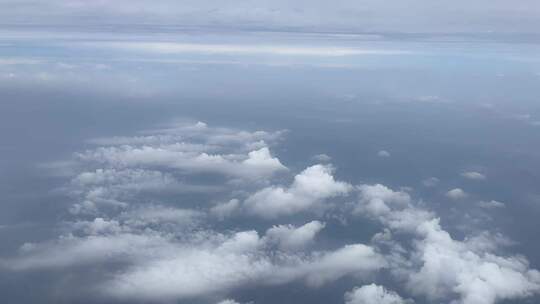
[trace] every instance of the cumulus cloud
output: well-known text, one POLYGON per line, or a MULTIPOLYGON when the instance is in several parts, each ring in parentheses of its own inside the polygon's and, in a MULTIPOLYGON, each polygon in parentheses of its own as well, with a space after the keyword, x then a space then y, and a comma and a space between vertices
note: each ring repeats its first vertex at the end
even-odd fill
POLYGON ((317 234, 325 227, 324 223, 317 221, 312 221, 302 226, 298 227, 291 225, 277 225, 267 230, 266 235, 269 242, 276 243, 282 250, 296 250, 301 249, 313 242, 317 234))
POLYGON ((177 150, 176 147, 166 146, 152 147, 154 146, 144 146, 138 147, 127 145, 116 147, 102 147, 95 150, 79 154, 78 157, 83 161, 97 162, 103 164, 116 168, 136 167, 151 168, 167 168, 180 170, 190 172, 216 172, 226 175, 249 178, 266 177, 271 176, 274 172, 287 169, 278 160, 271 155, 269 149, 266 147, 251 151, 247 155, 237 154, 212 154, 177 150))
POLYGON ((407 301, 402 298, 396 293, 388 290, 382 286, 374 284, 366 285, 361 287, 353 289, 353 290, 345 294, 345 303, 348 304, 401 304, 412 303, 409 301, 407 301))
POLYGON ((372 247, 361 244, 350 244, 331 252, 322 255, 318 254, 316 259, 299 267, 299 272, 304 274, 305 279, 308 284, 316 287, 339 279, 348 275, 355 275, 361 277, 369 276, 374 272, 387 266, 385 258, 374 250, 372 247))
POLYGON ((143 168, 172 169, 188 172, 212 172, 232 176, 250 178, 262 178, 267 177, 278 171, 286 170, 279 160, 271 155, 267 142, 277 142, 283 132, 270 133, 262 131, 251 132, 235 130, 224 128, 212 128, 200 121, 194 124, 180 123, 160 129, 143 131, 141 136, 101 138, 90 141, 94 144, 105 145, 95 149, 76 154, 79 161, 95 163, 117 169, 130 168, 143 168))
POLYGON ((387 214, 391 211, 392 205, 404 207, 408 205, 411 199, 408 193, 400 191, 394 191, 383 185, 378 184, 374 185, 362 185, 358 187, 360 197, 360 201, 353 212, 360 213, 366 212, 371 215, 377 216, 387 214))
POLYGON ((472 171, 468 171, 470 172, 464 172, 460 175, 463 177, 472 180, 485 180, 486 178, 487 177, 483 174, 478 172, 472 171))
POLYGON ((454 200, 458 200, 466 198, 469 195, 461 189, 459 188, 454 188, 456 189, 449 190, 445 195, 449 198, 454 200))
POLYGON ((316 253, 306 258, 299 256, 284 256, 285 260, 279 261, 272 260, 272 255, 263 251, 264 239, 258 237, 255 231, 238 232, 218 245, 186 248, 180 248, 166 258, 152 260, 135 266, 117 276, 110 282, 103 286, 108 293, 121 298, 154 299, 190 298, 203 295, 226 292, 235 288, 249 286, 255 283, 277 285, 299 280, 304 281, 311 286, 319 286, 349 275, 365 276, 384 266, 384 259, 368 246, 359 244, 346 246, 335 251, 316 253))
POLYGON ((14 270, 29 270, 58 268, 99 263, 121 262, 128 265, 96 288, 114 298, 156 300, 184 299, 223 293, 244 286, 249 286, 255 283, 277 285, 295 281, 303 281, 310 286, 319 286, 350 275, 364 277, 385 266, 384 258, 368 245, 352 244, 335 250, 293 255, 280 255, 279 251, 284 246, 288 250, 306 244, 315 230, 322 229, 322 223, 313 222, 299 228, 285 227, 292 230, 295 236, 288 238, 272 228, 266 236, 260 237, 256 231, 243 231, 226 235, 211 231, 175 230, 165 230, 155 223, 147 223, 144 227, 125 222, 96 220, 86 225, 93 228, 86 236, 65 236, 56 241, 39 244, 27 244, 21 248, 21 255, 16 258, 2 261, 1 266, 14 270))
MULTIPOLYGON (((182 193, 209 193, 223 191, 225 187, 241 183, 266 183, 276 172, 284 172, 288 170, 270 151, 268 145, 279 141, 284 132, 248 131, 216 127, 210 127, 202 122, 193 123, 180 122, 169 124, 157 129, 145 130, 134 136, 122 136, 92 139, 90 143, 99 147, 75 154, 71 171, 76 172, 68 189, 71 196, 78 201, 70 210, 73 214, 97 214, 102 210, 121 210, 132 204, 137 202, 137 197, 147 193, 172 195, 182 193), (229 180, 229 185, 206 183, 195 184, 187 182, 185 176, 199 173, 220 175, 229 180)), ((220 217, 226 216, 224 208, 220 217)))
POLYGON ((332 167, 318 164, 307 168, 299 174, 295 176, 294 181, 290 187, 273 186, 265 188, 248 197, 245 201, 245 206, 250 213, 266 218, 275 218, 282 215, 290 215, 309 210, 321 209, 325 200, 334 197, 347 194, 353 188, 347 183, 335 180, 332 174, 332 167))
POLYGON ((379 186, 363 186, 373 190, 361 192, 359 201, 360 209, 377 217, 372 217, 389 229, 373 238, 374 243, 379 244, 382 251, 386 248, 391 271, 398 280, 402 280, 413 294, 426 296, 430 301, 440 301, 446 299, 456 299, 462 304, 482 303, 491 304, 500 300, 526 297, 540 291, 540 272, 529 268, 527 260, 520 256, 500 256, 495 253, 500 244, 507 243, 499 237, 488 237, 484 235, 476 241, 467 240, 461 241, 455 239, 441 227, 440 221, 433 213, 413 204, 412 199, 406 199, 404 194, 379 186), (412 240, 405 241, 393 237, 394 233, 412 235, 412 240), (414 246, 412 251, 404 250, 408 246, 414 246), (375 201, 376 209, 370 206, 375 201))
POLYGON ((414 293, 426 295, 430 299, 434 300, 451 297, 454 292, 459 295, 461 303, 466 304, 480 303, 490 304, 501 300, 525 297, 540 291, 540 272, 528 269, 528 262, 519 256, 501 257, 490 252, 482 251, 476 252, 474 247, 469 246, 465 243, 452 239, 449 233, 441 228, 438 220, 434 219, 419 226, 417 235, 422 238, 416 245, 421 269, 410 272, 408 286, 414 293))

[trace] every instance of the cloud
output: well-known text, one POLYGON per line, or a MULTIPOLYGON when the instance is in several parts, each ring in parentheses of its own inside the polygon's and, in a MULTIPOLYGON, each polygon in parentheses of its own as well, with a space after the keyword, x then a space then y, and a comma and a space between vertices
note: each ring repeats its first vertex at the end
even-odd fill
POLYGON ((486 178, 487 177, 483 174, 478 172, 471 171, 469 172, 463 172, 461 175, 462 177, 473 180, 485 180, 486 178))
POLYGON ((440 181, 438 178, 434 177, 430 177, 422 181, 422 184, 426 187, 433 187, 437 185, 440 181))
POLYGON ((380 150, 382 151, 377 152, 377 156, 385 158, 388 157, 392 156, 391 155, 388 151, 384 150, 380 150))
MULTIPOLYGON (((198 186, 182 184, 177 179, 178 175, 204 172, 236 178, 247 178, 252 181, 265 179, 277 172, 288 170, 277 158, 272 156, 269 146, 277 144, 281 139, 285 131, 268 132, 264 131, 248 131, 217 127, 209 127, 206 123, 200 122, 193 123, 181 121, 167 124, 159 128, 141 131, 133 136, 119 136, 90 139, 88 143, 98 146, 76 154, 72 161, 63 163, 70 164, 71 170, 75 172, 79 171, 78 176, 74 178, 73 184, 79 187, 111 186, 139 190, 155 189, 161 191, 165 188, 196 191, 198 186)), ((208 188, 200 187, 200 191, 208 191, 208 188)))
POLYGON ((117 49, 128 51, 138 51, 167 54, 197 53, 217 55, 266 55, 289 56, 304 56, 327 57, 355 56, 364 55, 401 55, 409 53, 408 51, 398 50, 361 48, 357 47, 319 46, 307 46, 275 45, 253 44, 196 44, 163 42, 95 42, 85 44, 88 46, 117 49))
POLYGON ((456 189, 449 190, 445 195, 449 198, 453 199, 454 200, 458 200, 466 198, 469 195, 461 189, 459 188, 454 188, 456 189))
POLYGON ((288 170, 276 157, 272 156, 268 144, 279 142, 283 132, 248 131, 225 128, 211 127, 202 122, 190 123, 186 122, 170 123, 158 129, 145 130, 134 136, 119 136, 89 140, 96 148, 76 153, 69 172, 76 172, 68 189, 70 195, 78 201, 70 209, 73 214, 98 214, 100 210, 123 210, 130 204, 139 203, 137 197, 148 193, 164 195, 172 195, 182 193, 216 193, 240 183, 264 184, 276 173, 288 170), (182 181, 186 175, 201 173, 221 175, 229 181, 229 185, 206 183, 192 184, 182 181))
POLYGON ((291 186, 287 188, 278 186, 273 186, 265 188, 253 194, 246 199, 244 204, 249 213, 269 219, 284 215, 291 215, 300 212, 318 210, 324 208, 323 203, 326 199, 347 194, 352 188, 349 184, 335 180, 332 174, 332 167, 319 164, 309 167, 296 176, 291 186))
POLYGON ((494 200, 490 200, 492 201, 479 201, 477 204, 479 207, 487 209, 502 208, 506 207, 505 203, 494 200))
POLYGON ((312 157, 312 159, 318 162, 326 163, 331 161, 332 159, 329 155, 325 154, 317 154, 312 157))
POLYGON ((408 193, 400 191, 396 192, 385 186, 380 184, 374 185, 362 185, 358 187, 360 199, 359 204, 358 203, 353 212, 358 214, 366 212, 368 214, 376 216, 386 214, 391 211, 392 205, 404 207, 408 205, 411 199, 408 193))
POLYGON ((36 65, 42 63, 42 61, 34 59, 20 58, 0 58, 0 66, 4 66, 21 65, 36 65))
POLYGON ((203 220, 206 215, 204 212, 190 209, 183 209, 172 207, 148 204, 146 204, 139 207, 135 207, 127 211, 124 211, 118 215, 118 218, 131 227, 145 227, 151 225, 161 225, 165 224, 170 225, 174 225, 176 229, 180 226, 185 227, 198 225, 203 220))
POLYGON ((448 232, 441 229, 438 219, 421 224, 418 230, 418 234, 422 239, 416 245, 419 261, 422 266, 418 271, 412 271, 409 275, 409 287, 414 293, 424 294, 433 300, 451 296, 454 291, 460 296, 461 304, 491 304, 500 300, 526 297, 540 290, 540 272, 528 269, 528 262, 519 256, 502 257, 489 252, 483 251, 476 252, 474 247, 470 247, 465 243, 452 239, 448 232))
POLYGON ((288 256, 284 262, 276 262, 271 259, 272 254, 263 252, 264 238, 259 238, 255 231, 246 231, 237 233, 216 246, 205 245, 201 247, 179 249, 166 258, 158 259, 134 266, 126 272, 117 275, 114 279, 103 286, 110 295, 126 299, 167 299, 190 298, 210 294, 222 293, 243 286, 250 286, 257 283, 262 284, 278 285, 301 279, 311 286, 319 286, 349 275, 365 276, 384 266, 384 260, 370 247, 359 244, 346 246, 335 251, 313 254, 306 259, 299 256, 288 256))
POLYGON ((372 0, 360 2, 347 0, 339 1, 338 6, 333 6, 324 1, 269 1, 253 3, 235 0, 224 6, 218 1, 209 0, 197 1, 179 1, 166 0, 155 3, 144 0, 93 1, 30 0, 26 1, 3 0, 0 4, 0 17, 8 24, 26 24, 28 19, 39 25, 64 24, 81 26, 100 22, 104 24, 151 24, 156 25, 179 24, 185 27, 210 27, 238 29, 298 30, 323 32, 334 31, 351 33, 388 31, 397 32, 449 32, 472 33, 485 32, 489 30, 497 32, 537 32, 538 23, 535 19, 540 9, 534 0, 525 0, 519 5, 512 5, 505 1, 494 1, 480 0, 473 3, 462 0, 434 5, 421 0, 411 0, 390 4, 372 0))
POLYGON ((211 215, 212 214, 222 220, 233 215, 235 213, 239 211, 241 206, 240 201, 237 199, 232 199, 227 202, 217 204, 213 207, 210 209, 211 215))
POLYGON ((385 226, 386 230, 373 238, 373 242, 383 251, 390 264, 389 268, 395 277, 403 282, 413 294, 426 296, 430 302, 448 301, 457 298, 457 303, 467 304, 478 303, 492 304, 500 300, 527 297, 540 291, 540 272, 529 268, 528 262, 521 256, 501 256, 494 253, 501 243, 501 237, 491 237, 488 233, 473 241, 469 240, 461 241, 453 239, 451 235, 441 227, 439 219, 435 214, 413 204, 412 199, 406 199, 405 193, 396 192, 380 185, 375 186, 360 186, 368 190, 361 192, 358 204, 365 207, 355 207, 365 212, 356 215, 370 216, 385 226), (410 234, 413 238, 395 238, 394 234, 410 234), (412 246, 413 250, 406 250, 407 246, 412 246), (375 202, 376 208, 370 207, 375 202))
POLYGON ((223 300, 217 303, 218 304, 240 304, 240 303, 234 300, 230 299, 225 299, 227 300, 223 300))
POLYGON ((422 95, 424 96, 419 96, 414 99, 414 101, 422 103, 435 104, 446 103, 450 102, 440 96, 434 95, 422 95))
POLYGON ((369 276, 376 271, 387 266, 384 257, 377 253, 372 247, 361 244, 349 244, 335 251, 320 255, 320 257, 299 267, 301 273, 305 273, 305 278, 308 285, 316 287, 321 286, 326 283, 334 281, 349 275, 355 275, 361 277, 369 276))
POLYGON ((313 242, 317 234, 325 227, 324 223, 317 221, 312 221, 299 227, 291 225, 277 225, 267 230, 266 234, 267 242, 276 243, 281 250, 297 250, 302 249, 313 242))
POLYGON ((365 285, 361 287, 353 289, 353 290, 345 294, 345 304, 402 304, 411 303, 410 301, 406 301, 393 291, 390 291, 383 287, 375 284, 371 284, 369 285, 365 285))
POLYGON ((269 259, 259 253, 260 239, 255 231, 246 231, 237 233, 214 245, 204 243, 198 246, 193 245, 175 246, 175 250, 170 252, 162 258, 154 258, 134 265, 127 270, 117 274, 113 279, 102 286, 104 292, 118 298, 127 299, 161 299, 159 300, 190 298, 210 294, 220 293, 259 280, 271 271, 273 267, 269 259))
POLYGON ((292 231, 294 236, 287 238, 275 229, 270 229, 267 235, 260 237, 256 231, 247 230, 226 235, 211 231, 164 229, 163 222, 145 221, 141 224, 129 216, 130 221, 114 221, 96 220, 90 223, 76 223, 79 229, 84 226, 93 228, 83 230, 90 233, 84 236, 67 236, 51 242, 39 244, 27 244, 21 248, 21 256, 0 262, 2 267, 18 271, 62 268, 80 265, 92 265, 96 263, 121 263, 125 266, 94 287, 106 295, 118 299, 159 300, 184 299, 226 293, 236 288, 259 284, 279 285, 294 281, 303 281, 310 286, 320 286, 346 276, 364 277, 385 266, 385 259, 368 246, 360 244, 351 244, 335 250, 296 255, 278 253, 281 247, 289 250, 308 243, 312 233, 322 228, 322 223, 312 222, 298 228, 286 227, 292 231))
MULTIPOLYGON (((81 157, 75 158, 71 178, 62 189, 73 198, 72 210, 93 209, 90 213, 78 212, 67 213, 58 224, 59 236, 43 241, 25 243, 14 255, 0 257, 0 268, 6 272, 28 273, 32 272, 69 274, 73 282, 88 281, 84 286, 96 296, 107 301, 144 301, 151 302, 217 300, 250 289, 301 283, 311 288, 321 288, 340 279, 362 285, 345 294, 346 303, 409 303, 394 292, 372 283, 382 271, 386 279, 408 295, 438 303, 491 304, 504 300, 516 300, 540 293, 540 272, 531 268, 524 256, 506 253, 515 242, 498 233, 479 231, 456 238, 440 223, 451 224, 443 221, 408 189, 395 190, 382 184, 361 184, 356 186, 334 179, 334 168, 329 165, 313 165, 296 174, 288 186, 276 184, 276 179, 267 175, 265 166, 274 168, 279 160, 270 154, 269 143, 278 141, 281 135, 262 131, 250 132, 225 128, 214 128, 200 122, 193 124, 166 125, 162 128, 144 131, 134 136, 95 139, 92 147, 81 155, 94 155, 100 148, 131 152, 139 150, 166 151, 175 157, 140 156, 137 152, 127 158, 115 156, 113 161, 81 157), (175 166, 178 155, 198 156, 204 154, 218 156, 228 162, 227 170, 241 170, 245 165, 259 168, 249 174, 227 173, 223 168, 205 171, 219 191, 186 192, 210 185, 187 184, 186 180, 196 179, 201 171, 175 166), (347 223, 362 219, 372 221, 382 229, 366 244, 339 238, 330 242, 317 242, 332 236, 336 218, 343 219, 341 229, 356 227, 347 223), (300 223, 286 220, 299 220, 288 215, 308 215, 324 210, 325 222, 308 219, 300 223), (339 197, 344 203, 331 202, 339 197), (165 164, 157 167, 155 159, 165 164), (279 224, 267 221, 279 219, 279 224)), ((502 202, 478 202, 482 208, 499 208, 502 202)))
POLYGON ((100 168, 93 171, 84 171, 75 175, 68 190, 70 195, 80 201, 73 205, 70 210, 74 214, 96 214, 99 209, 124 209, 128 204, 127 202, 133 203, 137 201, 136 197, 143 194, 154 193, 167 194, 171 195, 181 193, 210 193, 220 191, 220 187, 209 185, 191 185, 179 181, 170 173, 165 173, 158 170, 150 169, 128 168, 100 168))
POLYGON ((95 162, 111 166, 115 168, 137 167, 150 168, 167 168, 181 170, 189 172, 215 172, 231 176, 250 178, 267 177, 278 171, 282 171, 286 169, 277 158, 272 157, 268 148, 264 147, 257 150, 250 151, 247 156, 240 154, 213 154, 176 150, 175 147, 162 146, 158 147, 147 146, 137 147, 126 145, 118 147, 104 147, 91 151, 87 151, 78 155, 79 160, 90 162, 95 162))

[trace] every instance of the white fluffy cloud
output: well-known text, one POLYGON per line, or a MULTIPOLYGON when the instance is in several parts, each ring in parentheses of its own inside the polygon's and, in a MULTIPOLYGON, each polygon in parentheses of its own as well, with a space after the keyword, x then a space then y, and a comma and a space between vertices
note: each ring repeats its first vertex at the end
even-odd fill
POLYGON ((333 251, 313 252, 306 254, 280 255, 279 251, 282 246, 298 248, 302 243, 310 242, 309 230, 321 229, 322 224, 313 222, 298 228, 290 228, 296 231, 295 239, 278 239, 278 245, 274 242, 276 237, 275 230, 270 229, 268 235, 261 237, 254 231, 243 231, 227 235, 210 231, 184 232, 175 236, 161 229, 156 230, 156 221, 143 226, 113 221, 96 220, 85 225, 92 228, 90 234, 81 237, 71 236, 63 237, 56 241, 40 244, 26 244, 21 250, 21 255, 14 259, 0 261, 2 266, 14 270, 28 270, 58 268, 107 262, 121 262, 128 265, 98 287, 102 292, 114 298, 127 299, 165 300, 189 298, 226 293, 232 289, 257 283, 277 285, 295 281, 303 281, 310 286, 319 286, 346 276, 355 276, 364 277, 386 265, 384 259, 371 247, 360 244, 348 245, 333 251), (305 232, 308 236, 302 236, 305 232))
POLYGON ((360 199, 360 203, 355 210, 357 213, 367 209, 370 213, 375 215, 382 214, 389 212, 391 207, 390 205, 394 205, 400 207, 407 206, 411 199, 408 193, 399 191, 395 191, 381 184, 374 185, 362 185, 358 187, 360 199))
POLYGON ((528 269, 528 262, 519 256, 502 257, 486 251, 476 251, 474 247, 462 242, 452 239, 449 233, 441 228, 438 220, 434 219, 419 226, 418 235, 421 239, 416 244, 418 259, 422 266, 419 270, 414 270, 410 273, 408 286, 414 293, 423 294, 434 300, 439 300, 457 293, 462 304, 491 304, 504 299, 512 299, 525 297, 540 291, 540 272, 528 269))
POLYGON ((333 176, 331 167, 323 165, 314 165, 306 169, 299 174, 295 176, 294 181, 289 188, 272 186, 261 190, 252 195, 245 200, 245 206, 250 213, 266 218, 275 218, 282 215, 289 215, 309 210, 319 209, 323 208, 322 204, 326 199, 346 194, 353 188, 348 184, 344 182, 336 181, 333 176))
MULTIPOLYGON (((272 156, 268 144, 279 142, 283 132, 247 131, 215 127, 210 127, 203 122, 191 123, 171 123, 161 128, 143 131, 136 135, 93 139, 88 142, 99 146, 77 154, 75 160, 71 162, 73 171, 78 172, 68 188, 70 195, 78 201, 69 210, 74 214, 96 214, 109 210, 119 211, 136 202, 138 195, 148 193, 170 195, 182 193, 210 193, 222 191, 227 187, 237 184, 256 183, 265 184, 277 172, 284 172, 288 170, 276 157, 272 156), (199 173, 220 175, 228 180, 229 184, 190 184, 185 177, 199 173)), ((222 207, 220 218, 228 211, 222 207)), ((217 206, 215 212, 220 212, 217 206)))
POLYGON ((279 160, 271 155, 267 142, 272 143, 278 141, 283 132, 277 132, 271 133, 262 131, 250 132, 221 128, 212 128, 201 122, 193 124, 182 123, 169 126, 159 129, 144 131, 141 135, 130 137, 116 137, 95 139, 90 142, 103 146, 77 154, 79 160, 113 168, 141 168, 146 169, 150 168, 178 170, 188 172, 208 172, 253 179, 268 177, 278 171, 286 170, 279 160))
POLYGON ((361 277, 369 276, 376 271, 387 266, 385 258, 375 251, 372 247, 361 244, 350 244, 331 252, 324 254, 316 254, 316 258, 312 261, 301 266, 299 272, 304 274, 305 279, 308 284, 316 287, 336 280, 348 275, 355 275, 361 277))
POLYGON ((392 190, 380 185, 362 186, 359 200, 356 210, 364 211, 356 214, 369 215, 382 223, 388 230, 374 238, 374 242, 389 250, 388 255, 391 271, 398 279, 403 281, 413 294, 426 296, 431 302, 457 298, 457 303, 470 304, 475 303, 492 304, 500 300, 525 297, 540 291, 540 272, 530 269, 526 260, 520 256, 501 256, 494 253, 501 243, 499 238, 482 237, 482 242, 461 241, 455 239, 443 229, 434 214, 420 207, 414 205, 412 200, 405 193, 392 190), (413 238, 406 244, 393 238, 393 233, 408 234, 413 238), (403 250, 407 246, 414 246, 412 251, 403 250))
POLYGON ((411 303, 408 301, 406 301, 402 298, 396 293, 388 290, 382 286, 374 284, 369 284, 352 290, 345 295, 345 303, 348 304, 402 304, 411 303))
POLYGON ((296 250, 301 249, 313 242, 317 234, 325 227, 324 223, 317 221, 312 221, 302 226, 298 227, 291 225, 277 225, 267 230, 266 234, 267 240, 278 244, 279 248, 286 250, 296 250))
POLYGON ((116 168, 127 168, 132 167, 172 169, 180 170, 190 172, 213 172, 233 176, 251 178, 267 177, 278 171, 286 169, 277 158, 274 158, 267 147, 263 147, 257 150, 250 151, 247 155, 239 154, 211 154, 204 152, 196 152, 177 150, 176 147, 164 146, 139 146, 124 145, 122 146, 102 147, 95 150, 85 152, 78 155, 81 160, 95 162, 116 168))

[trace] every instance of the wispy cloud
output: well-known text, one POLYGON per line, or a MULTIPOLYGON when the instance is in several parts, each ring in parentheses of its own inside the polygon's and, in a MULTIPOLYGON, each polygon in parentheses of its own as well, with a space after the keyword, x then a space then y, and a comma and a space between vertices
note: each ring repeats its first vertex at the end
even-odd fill
POLYGON ((238 54, 243 55, 270 55, 293 56, 308 56, 331 57, 370 55, 397 55, 410 54, 411 51, 402 50, 378 49, 339 46, 331 47, 327 46, 287 45, 242 44, 203 44, 164 42, 94 42, 92 43, 85 43, 82 45, 129 51, 137 51, 170 54, 192 53, 230 55, 238 54))

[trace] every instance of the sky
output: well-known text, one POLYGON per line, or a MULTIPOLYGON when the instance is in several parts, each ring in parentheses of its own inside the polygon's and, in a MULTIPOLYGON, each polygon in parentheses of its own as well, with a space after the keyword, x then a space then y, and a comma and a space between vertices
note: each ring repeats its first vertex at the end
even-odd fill
POLYGON ((408 0, 393 4, 377 1, 170 1, 0 1, 0 299, 10 303, 148 303, 255 304, 287 303, 400 304, 448 303, 453 304, 537 303, 540 299, 540 246, 536 243, 540 210, 540 154, 540 84, 539 5, 534 1, 440 1, 408 0))

